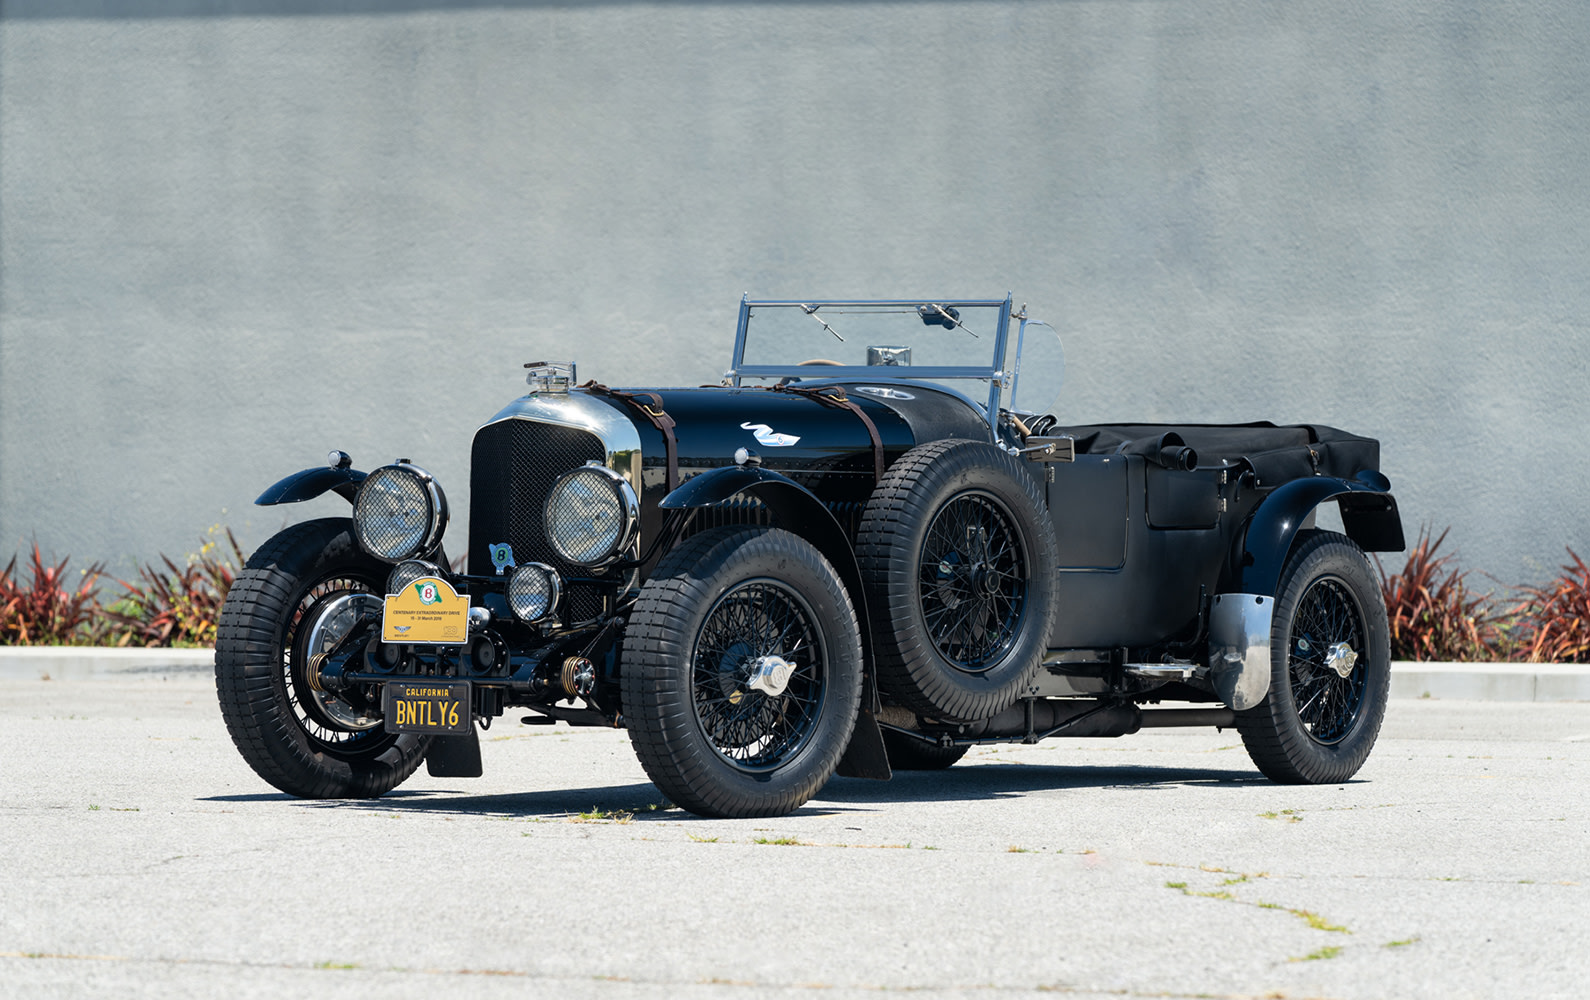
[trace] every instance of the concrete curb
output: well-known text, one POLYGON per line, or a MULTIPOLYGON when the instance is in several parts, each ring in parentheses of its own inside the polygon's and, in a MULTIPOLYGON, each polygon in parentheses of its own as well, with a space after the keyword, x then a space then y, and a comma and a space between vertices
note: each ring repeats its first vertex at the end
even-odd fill
POLYGON ((1541 702, 1590 701, 1590 664, 1395 662, 1392 671, 1390 695, 1394 698, 1428 698, 1487 701, 1537 701, 1541 702))
POLYGON ((0 680, 73 680, 116 677, 127 678, 167 675, 195 675, 214 672, 214 650, 208 648, 186 649, 161 649, 94 647, 0 647, 0 680))
MULTIPOLYGON (((1392 698, 1498 701, 1590 701, 1590 664, 1466 663, 1398 662, 1392 664, 1391 691, 1392 698)), ((0 647, 0 680, 72 680, 102 677, 194 676, 213 672, 214 654, 212 649, 136 649, 89 647, 0 647)))

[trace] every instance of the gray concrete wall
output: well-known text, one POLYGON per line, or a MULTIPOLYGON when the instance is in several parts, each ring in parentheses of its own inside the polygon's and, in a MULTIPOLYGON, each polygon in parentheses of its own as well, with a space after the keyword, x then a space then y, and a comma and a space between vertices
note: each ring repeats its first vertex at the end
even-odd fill
POLYGON ((230 523, 250 547, 290 520, 346 510, 335 498, 287 509, 249 506, 263 486, 341 446, 364 468, 404 455, 437 472, 460 512, 467 510, 467 448, 474 427, 520 391, 521 363, 546 357, 578 360, 581 373, 614 384, 714 381, 725 363, 739 295, 1015 295, 1062 329, 1070 358, 1062 420, 1319 421, 1378 436, 1409 527, 1450 525, 1465 563, 1512 582, 1549 577, 1569 546, 1590 552, 1584 447, 1590 304, 1590 8, 1581 1, 886 3, 343 2, 327 15, 308 2, 0 2, 0 560, 36 539, 47 552, 113 561, 195 550, 208 525, 230 523))

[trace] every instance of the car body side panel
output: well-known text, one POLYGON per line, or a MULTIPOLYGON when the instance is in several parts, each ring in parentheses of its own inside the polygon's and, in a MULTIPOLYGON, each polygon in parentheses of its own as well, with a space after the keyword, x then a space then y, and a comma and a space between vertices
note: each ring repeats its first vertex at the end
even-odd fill
MULTIPOLYGON (((674 425, 681 481, 706 470, 728 465, 739 447, 757 454, 763 468, 783 474, 813 491, 826 502, 866 502, 874 485, 872 442, 866 426, 851 410, 828 405, 801 394, 760 387, 703 387, 682 389, 648 388, 625 391, 657 394, 674 425)), ((958 396, 926 386, 911 385, 896 389, 910 399, 886 399, 856 390, 867 383, 846 384, 847 396, 872 419, 884 451, 886 465, 927 438, 925 434, 989 439, 990 433, 978 410, 958 396)), ((643 437, 645 491, 662 499, 665 475, 665 451, 661 433, 642 417, 634 420, 643 437)))
POLYGON ((1231 520, 1217 510, 1221 497, 1218 479, 1207 470, 1182 472, 1154 469, 1139 455, 1082 455, 1073 463, 1057 463, 1049 495, 1061 551, 1058 595, 1060 610, 1050 641, 1051 648, 1086 648, 1143 647, 1191 637, 1200 613, 1200 593, 1212 594, 1228 555, 1231 520), (1157 528, 1149 519, 1152 477, 1162 474, 1181 479, 1170 491, 1182 505, 1161 513, 1161 520, 1203 520, 1206 511, 1216 510, 1214 523, 1206 527, 1157 528))

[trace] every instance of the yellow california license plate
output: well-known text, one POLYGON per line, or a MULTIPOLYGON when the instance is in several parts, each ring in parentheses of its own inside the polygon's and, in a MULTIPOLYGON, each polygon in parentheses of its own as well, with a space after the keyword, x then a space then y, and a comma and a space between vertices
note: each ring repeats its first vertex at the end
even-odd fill
POLYGON ((445 734, 466 734, 470 732, 471 684, 466 681, 394 682, 386 684, 383 693, 383 707, 386 732, 445 734))

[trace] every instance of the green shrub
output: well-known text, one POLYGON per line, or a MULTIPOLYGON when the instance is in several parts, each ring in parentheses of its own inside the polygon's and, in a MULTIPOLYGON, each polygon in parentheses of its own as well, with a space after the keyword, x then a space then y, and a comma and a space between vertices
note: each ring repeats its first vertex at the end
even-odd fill
POLYGON ((1572 549, 1567 548, 1572 563, 1561 566, 1561 576, 1543 587, 1520 587, 1524 600, 1515 611, 1521 625, 1520 658, 1535 662, 1590 662, 1590 568, 1572 549))
POLYGON ((163 566, 147 565, 139 567, 137 582, 119 581, 125 593, 102 612, 117 645, 146 647, 203 646, 214 645, 222 604, 245 558, 230 529, 224 529, 230 553, 223 553, 215 540, 206 541, 197 555, 190 556, 186 565, 181 567, 163 554, 160 559, 163 566))
POLYGON ((1390 630, 1392 660, 1457 661, 1505 659, 1513 643, 1509 627, 1509 616, 1494 612, 1489 594, 1476 594, 1467 587, 1468 571, 1455 568, 1453 554, 1435 555, 1450 531, 1450 527, 1432 541, 1428 529, 1423 529, 1401 572, 1388 575, 1379 565, 1390 630))
POLYGON ((31 553, 31 580, 23 585, 16 572, 17 560, 15 556, 0 573, 0 645, 70 645, 95 644, 103 640, 104 626, 96 588, 102 573, 102 564, 96 564, 82 572, 75 589, 65 583, 67 559, 54 566, 45 566, 36 542, 31 553))

